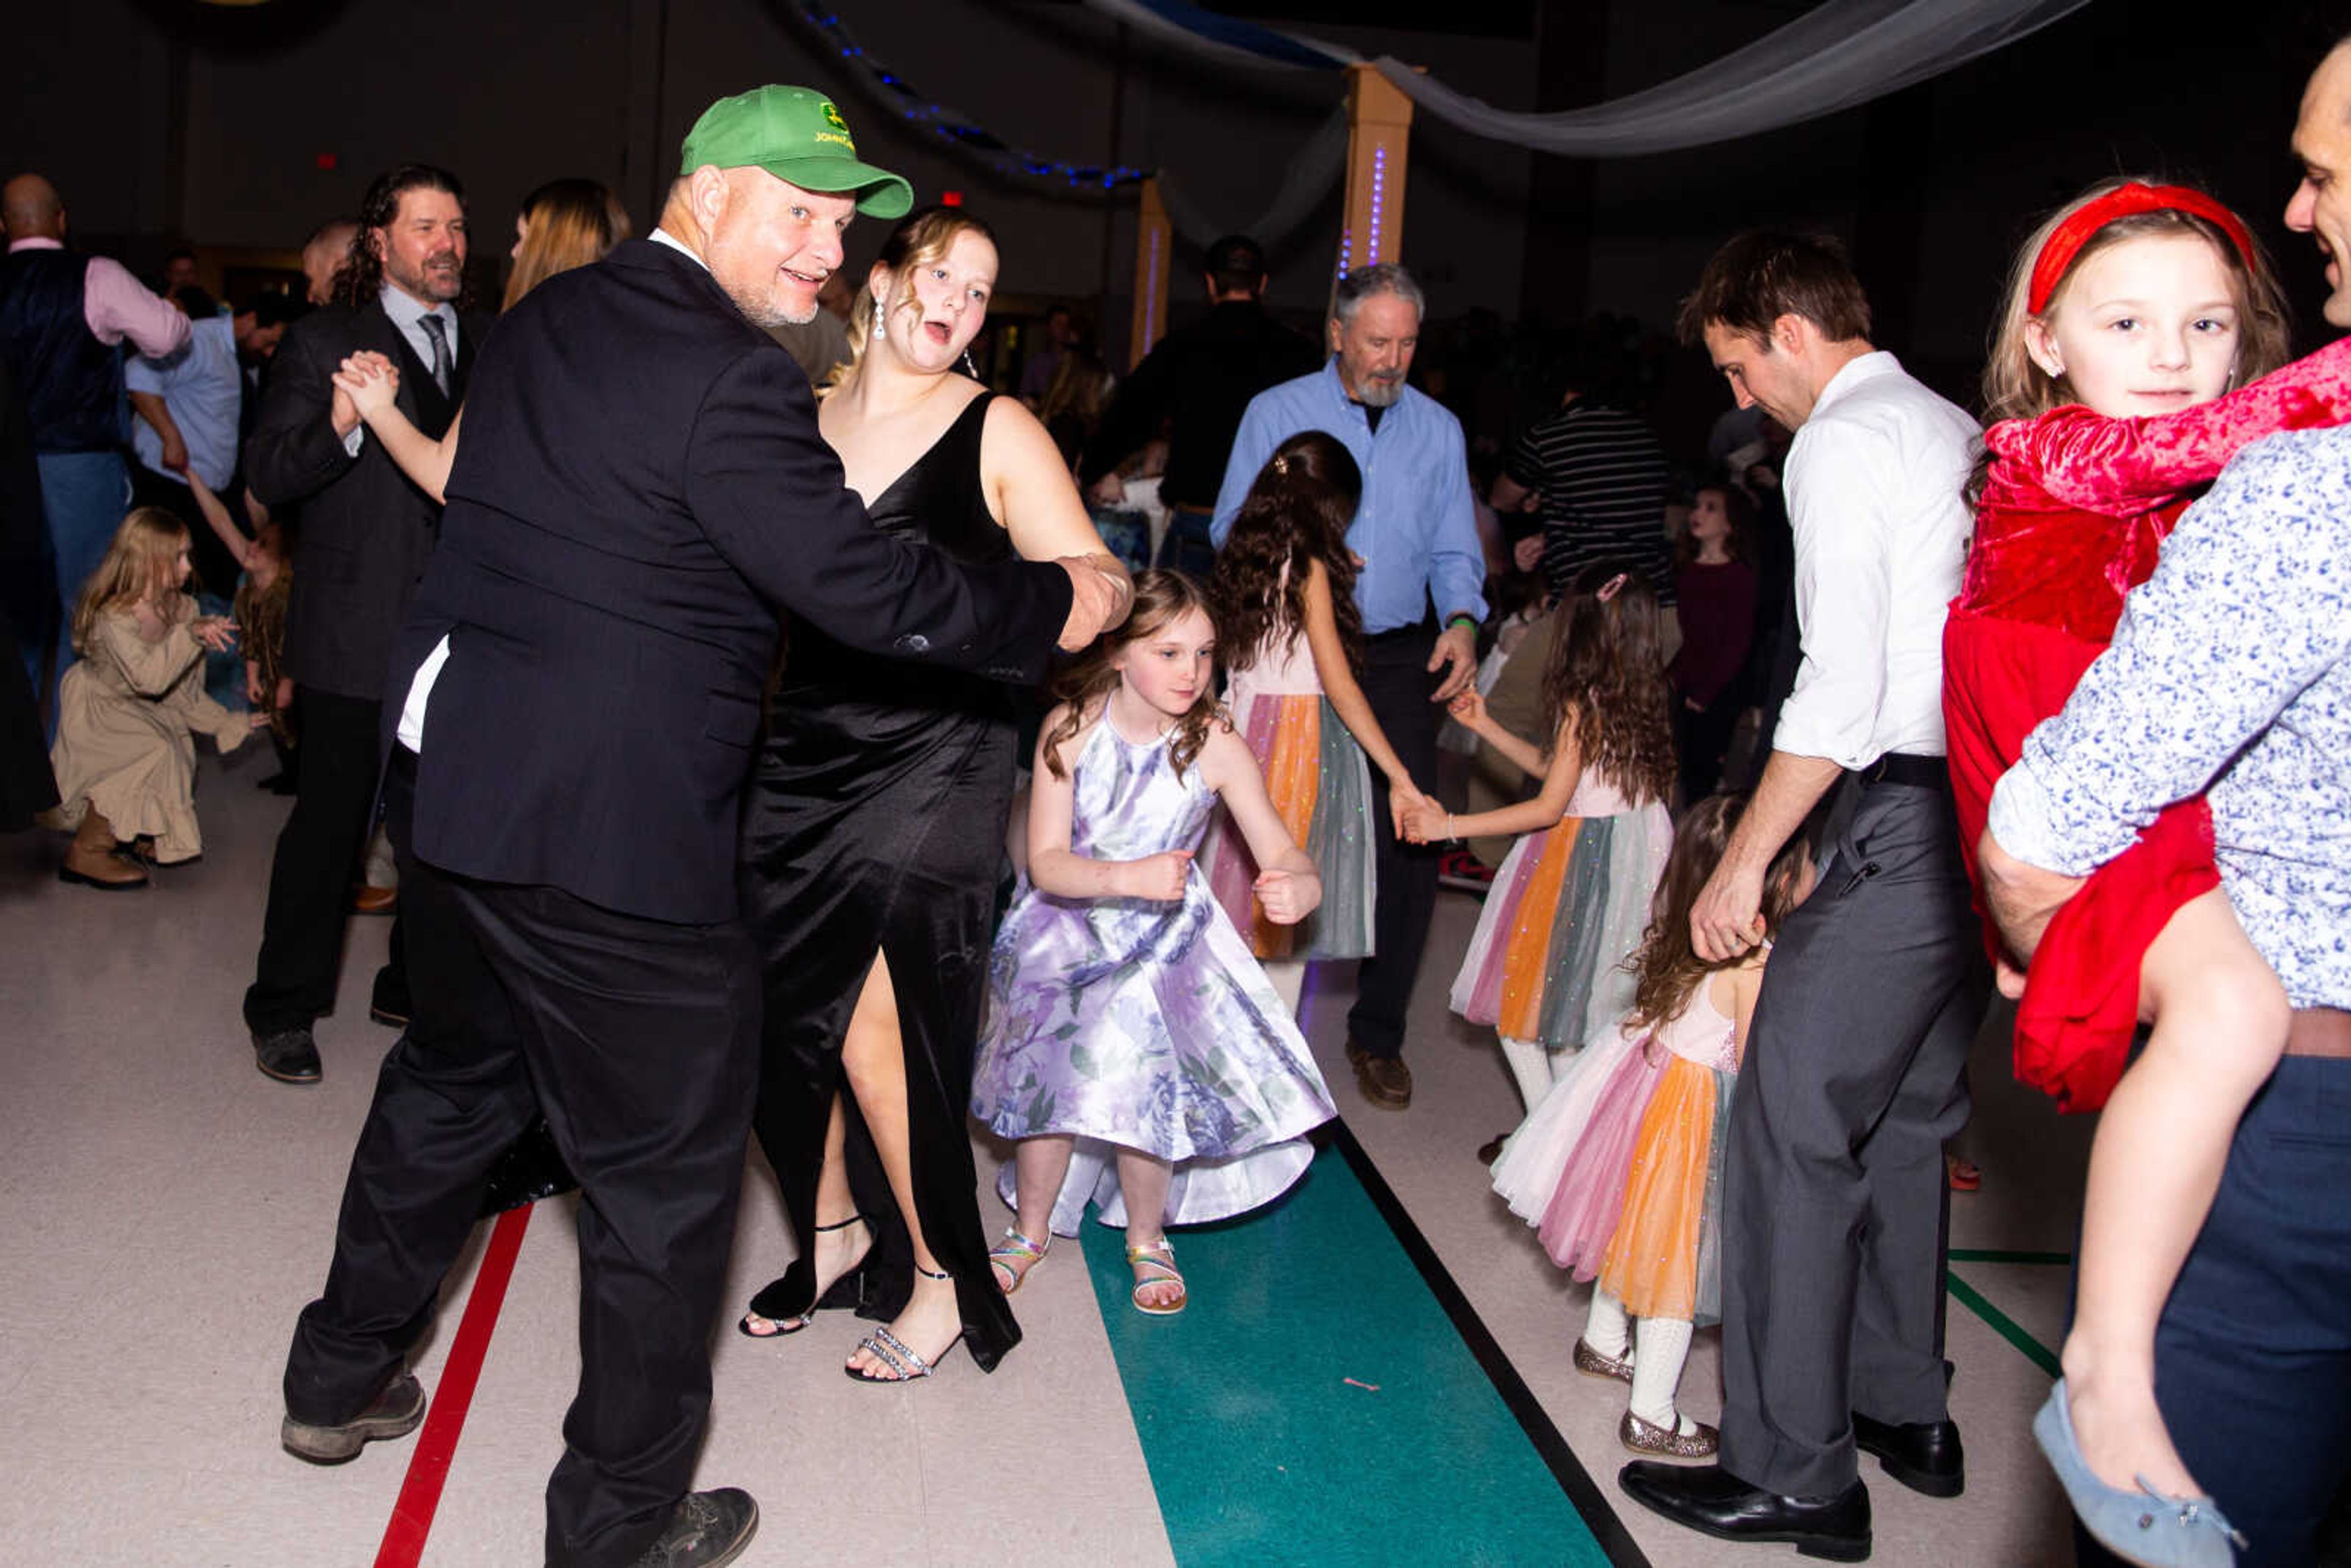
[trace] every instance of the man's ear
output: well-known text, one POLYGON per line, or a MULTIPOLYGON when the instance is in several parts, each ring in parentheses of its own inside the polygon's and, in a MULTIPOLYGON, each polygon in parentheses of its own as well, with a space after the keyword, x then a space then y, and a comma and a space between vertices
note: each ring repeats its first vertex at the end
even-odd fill
POLYGON ((384 229, 380 226, 371 226, 368 231, 371 251, 380 264, 386 260, 387 240, 384 229))
POLYGON ((1342 350, 1344 328, 1339 319, 1334 316, 1328 320, 1328 340, 1329 351, 1335 354, 1342 350))
POLYGON ((732 193, 726 171, 706 164, 695 171, 688 180, 689 208, 706 236, 712 232, 729 204, 732 193))
POLYGON ((1784 354, 1796 355, 1802 352, 1809 338, 1817 334, 1817 329, 1808 319, 1797 313, 1790 312, 1779 316, 1772 324, 1769 346, 1784 354))

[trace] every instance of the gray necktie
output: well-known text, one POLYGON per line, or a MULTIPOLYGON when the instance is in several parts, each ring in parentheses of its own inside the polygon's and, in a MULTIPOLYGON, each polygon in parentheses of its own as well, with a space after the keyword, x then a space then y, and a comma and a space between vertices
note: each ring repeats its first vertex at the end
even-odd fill
POLYGON ((451 359, 447 340, 447 324, 435 313, 429 313, 421 319, 421 323, 430 340, 432 350, 432 375, 444 398, 451 391, 451 359))

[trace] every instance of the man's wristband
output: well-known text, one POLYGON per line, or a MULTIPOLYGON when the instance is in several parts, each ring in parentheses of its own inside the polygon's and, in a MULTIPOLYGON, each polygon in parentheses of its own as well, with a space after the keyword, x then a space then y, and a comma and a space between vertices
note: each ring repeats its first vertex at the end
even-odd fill
POLYGON ((1474 632, 1478 630, 1481 623, 1479 618, 1468 612, 1459 612, 1447 617, 1443 629, 1448 631, 1456 625, 1465 626, 1474 632))

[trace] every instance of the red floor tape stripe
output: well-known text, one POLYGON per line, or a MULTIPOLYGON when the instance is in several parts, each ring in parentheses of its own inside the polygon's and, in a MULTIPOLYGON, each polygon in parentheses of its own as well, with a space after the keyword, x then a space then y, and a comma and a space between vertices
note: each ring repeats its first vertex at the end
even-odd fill
POLYGON ((375 1561, 375 1568, 414 1568, 419 1563, 534 1204, 504 1212, 495 1224, 462 1319, 433 1396, 432 1404, 375 1561))

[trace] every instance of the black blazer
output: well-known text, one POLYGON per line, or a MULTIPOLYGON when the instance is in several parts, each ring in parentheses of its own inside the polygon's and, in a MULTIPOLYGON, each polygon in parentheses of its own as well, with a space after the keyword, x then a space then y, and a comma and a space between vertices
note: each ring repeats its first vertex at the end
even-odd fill
POLYGON ((737 813, 783 609, 852 648, 973 669, 1008 682, 1038 679, 1071 607, 1071 583, 1058 565, 1015 560, 972 569, 873 529, 819 432, 808 381, 782 347, 747 321, 698 262, 664 245, 625 242, 602 263, 548 279, 501 320, 475 371, 440 542, 400 637, 383 716, 389 735, 421 664, 445 634, 452 649, 432 688, 418 764, 414 852, 445 870, 487 881, 557 886, 607 909, 696 925, 734 918, 737 813))
POLYGON ((330 426, 331 377, 345 356, 363 349, 387 354, 402 371, 398 406, 424 434, 436 438, 447 429, 491 322, 487 317, 461 318, 451 397, 444 398, 423 363, 377 301, 361 308, 327 307, 291 325, 278 347, 256 427, 245 449, 245 479, 260 501, 273 508, 298 504, 285 656, 287 669, 300 685, 339 695, 373 700, 381 697, 393 639, 433 547, 441 508, 398 469, 379 441, 368 436, 355 460, 330 426))

